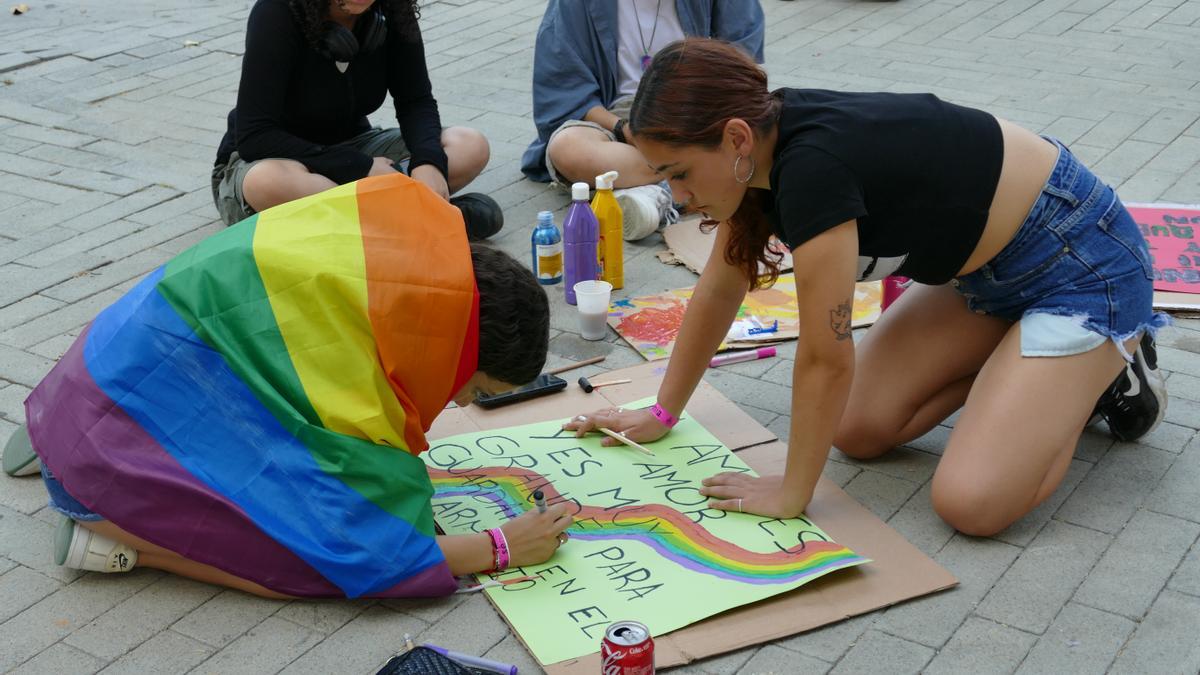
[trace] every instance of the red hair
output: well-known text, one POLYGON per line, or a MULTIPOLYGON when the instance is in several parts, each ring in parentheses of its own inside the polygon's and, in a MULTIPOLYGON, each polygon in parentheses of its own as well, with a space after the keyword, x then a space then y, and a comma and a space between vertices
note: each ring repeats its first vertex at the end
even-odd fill
MULTIPOLYGON (((721 40, 706 38, 688 38, 671 44, 656 54, 640 82, 630 115, 629 128, 633 135, 673 146, 699 146, 711 149, 720 147, 726 123, 734 118, 744 120, 760 137, 778 121, 782 101, 767 89, 767 74, 739 47, 721 40)), ((764 213, 765 193, 750 187, 730 221, 730 240, 723 257, 727 263, 741 268, 749 280, 751 289, 771 285, 778 276, 782 254, 766 249, 773 230, 764 213)), ((714 228, 716 221, 704 221, 702 228, 714 228)))

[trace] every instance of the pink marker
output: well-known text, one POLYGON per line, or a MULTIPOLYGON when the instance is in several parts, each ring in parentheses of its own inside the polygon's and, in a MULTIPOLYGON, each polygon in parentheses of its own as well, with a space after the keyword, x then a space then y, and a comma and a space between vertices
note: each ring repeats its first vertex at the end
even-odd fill
POLYGON ((737 352, 716 356, 711 359, 709 366, 714 367, 730 364, 756 360, 776 356, 776 347, 764 347, 749 351, 737 352))

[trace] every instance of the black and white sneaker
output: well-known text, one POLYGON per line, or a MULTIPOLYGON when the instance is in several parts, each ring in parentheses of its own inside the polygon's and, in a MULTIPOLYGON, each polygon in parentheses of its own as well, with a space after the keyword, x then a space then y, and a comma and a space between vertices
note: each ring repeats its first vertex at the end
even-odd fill
POLYGON ((1099 399, 1094 412, 1106 421, 1113 436, 1122 441, 1133 441, 1152 431, 1163 419, 1167 406, 1167 394, 1164 379, 1157 365, 1157 355, 1153 338, 1146 332, 1133 356, 1133 362, 1128 364, 1099 399))

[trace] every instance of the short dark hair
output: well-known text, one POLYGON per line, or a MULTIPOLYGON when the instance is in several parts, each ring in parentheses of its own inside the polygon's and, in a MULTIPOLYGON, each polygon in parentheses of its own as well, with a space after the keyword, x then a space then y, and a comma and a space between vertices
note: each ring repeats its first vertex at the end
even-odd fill
POLYGON ((479 296, 479 348, 478 369, 491 377, 510 384, 521 385, 534 380, 544 367, 548 348, 550 310, 546 294, 532 273, 508 254, 484 243, 472 242, 470 248, 479 296))

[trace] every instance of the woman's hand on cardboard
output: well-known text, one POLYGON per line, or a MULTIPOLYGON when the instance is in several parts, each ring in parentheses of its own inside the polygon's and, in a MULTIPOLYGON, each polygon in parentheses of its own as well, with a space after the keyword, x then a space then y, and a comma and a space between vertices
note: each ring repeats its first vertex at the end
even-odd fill
POLYGON ((708 507, 728 511, 750 513, 777 518, 791 518, 801 516, 807 504, 792 491, 785 488, 782 475, 775 475, 758 477, 739 472, 724 472, 703 480, 700 493, 709 497, 708 507))
MULTIPOLYGON (((591 431, 601 428, 606 428, 621 434, 630 440, 641 443, 651 442, 663 437, 670 429, 653 416, 649 409, 626 409, 619 407, 614 408, 610 407, 587 414, 574 417, 563 425, 564 429, 575 432, 576 437, 581 437, 591 431)), ((606 446, 614 446, 622 444, 617 440, 607 436, 600 442, 606 446)))

